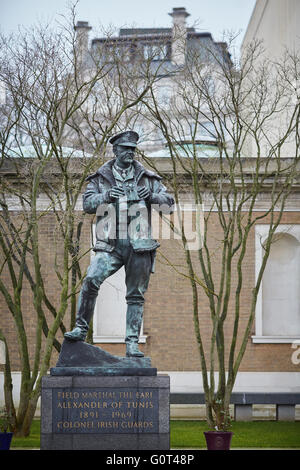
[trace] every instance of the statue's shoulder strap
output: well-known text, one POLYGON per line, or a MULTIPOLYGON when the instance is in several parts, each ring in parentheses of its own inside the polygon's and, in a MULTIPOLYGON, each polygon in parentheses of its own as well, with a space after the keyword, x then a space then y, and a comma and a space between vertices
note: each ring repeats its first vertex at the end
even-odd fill
POLYGON ((90 182, 95 179, 98 178, 96 179, 100 180, 100 183, 104 182, 103 181, 103 177, 98 171, 90 175, 86 178, 86 181, 90 182))
POLYGON ((98 172, 96 172, 92 174, 88 176, 87 175, 86 181, 90 181, 94 178, 100 176, 96 173, 98 172))
POLYGON ((144 167, 140 162, 136 161, 134 163, 136 174, 138 181, 142 176, 146 176, 150 178, 154 178, 158 180, 161 180, 162 178, 154 172, 144 167))
POLYGON ((110 182, 112 173, 111 168, 114 160, 110 160, 104 164, 94 173, 90 175, 86 178, 86 181, 90 181, 95 178, 99 178, 101 183, 103 182, 104 178, 108 179, 110 182))
POLYGON ((150 170, 146 169, 145 168, 145 173, 148 177, 157 179, 158 180, 162 180, 162 177, 160 176, 156 173, 150 170))

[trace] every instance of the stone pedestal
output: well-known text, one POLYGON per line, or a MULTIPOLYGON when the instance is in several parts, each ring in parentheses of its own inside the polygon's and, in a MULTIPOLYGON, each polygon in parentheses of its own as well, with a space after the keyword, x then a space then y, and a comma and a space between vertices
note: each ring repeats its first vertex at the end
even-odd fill
POLYGON ((170 378, 166 375, 156 375, 156 369, 151 368, 150 358, 121 358, 115 361, 115 356, 111 358, 112 363, 95 362, 92 366, 75 366, 71 359, 71 350, 91 352, 91 346, 82 343, 77 346, 73 344, 63 344, 61 356, 56 367, 51 370, 51 375, 43 378, 42 383, 41 406, 41 450, 168 450, 170 446, 169 441, 169 414, 170 378), (70 358, 69 364, 65 363, 62 356, 70 358))
POLYGON ((236 422, 237 421, 252 421, 252 406, 253 405, 249 404, 244 405, 236 404, 234 408, 234 413, 236 422))
POLYGON ((276 405, 276 419, 280 421, 295 421, 295 405, 291 405, 279 404, 281 405, 276 405))
POLYGON ((62 449, 67 450, 140 450, 169 449, 169 376, 85 376, 48 376, 43 378, 42 387, 41 430, 41 449, 46 450, 62 449))

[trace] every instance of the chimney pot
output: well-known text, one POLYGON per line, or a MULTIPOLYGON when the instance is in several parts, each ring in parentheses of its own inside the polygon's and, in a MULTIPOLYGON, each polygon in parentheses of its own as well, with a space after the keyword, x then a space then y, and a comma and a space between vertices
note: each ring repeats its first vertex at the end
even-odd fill
POLYGON ((77 23, 74 27, 75 30, 82 29, 91 30, 92 28, 87 21, 77 21, 77 23))
POLYGON ((176 16, 184 16, 182 17, 186 18, 191 15, 187 12, 185 7, 176 7, 178 8, 173 8, 173 12, 168 14, 173 17, 176 16))

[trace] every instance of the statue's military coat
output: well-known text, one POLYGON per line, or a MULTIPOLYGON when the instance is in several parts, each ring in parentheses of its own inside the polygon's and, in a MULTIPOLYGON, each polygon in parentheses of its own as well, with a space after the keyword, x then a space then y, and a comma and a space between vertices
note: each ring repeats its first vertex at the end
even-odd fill
MULTIPOLYGON (((84 211, 91 214, 97 213, 96 230, 96 242, 94 247, 94 251, 100 251, 113 252, 115 245, 115 241, 118 236, 118 228, 115 226, 118 224, 120 208, 118 202, 111 203, 108 194, 109 190, 117 184, 113 174, 112 167, 115 160, 110 160, 98 169, 97 172, 91 175, 87 178, 89 182, 83 197, 83 207, 84 211)), ((151 236, 151 205, 158 210, 170 213, 174 200, 167 192, 166 188, 161 182, 161 177, 153 172, 146 169, 141 163, 134 160, 135 180, 138 187, 146 187, 150 192, 150 198, 146 201, 141 201, 134 206, 130 203, 128 208, 129 220, 134 218, 138 215, 139 219, 138 228, 143 224, 143 218, 147 229, 147 234, 143 230, 135 231, 129 236, 130 242, 134 251, 138 252, 151 251, 156 249, 159 245, 151 236), (131 208, 133 217, 130 218, 131 208)))

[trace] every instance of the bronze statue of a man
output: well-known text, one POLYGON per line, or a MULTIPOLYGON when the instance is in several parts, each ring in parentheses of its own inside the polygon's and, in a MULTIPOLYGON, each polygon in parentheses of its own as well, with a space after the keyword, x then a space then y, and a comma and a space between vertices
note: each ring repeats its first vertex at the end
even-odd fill
POLYGON ((71 332, 64 333, 66 338, 73 341, 84 341, 92 318, 99 289, 104 280, 124 266, 126 275, 126 300, 127 304, 126 323, 126 356, 142 357, 143 353, 138 348, 139 335, 143 317, 144 295, 147 289, 156 251, 159 243, 151 238, 151 206, 155 205, 158 210, 171 211, 174 201, 161 182, 161 177, 145 168, 138 162, 133 159, 139 136, 135 131, 125 131, 111 138, 109 142, 113 145, 114 159, 109 161, 100 167, 97 172, 87 178, 89 182, 83 197, 83 208, 86 213, 97 213, 96 230, 96 242, 93 249, 96 253, 89 267, 80 292, 75 327, 71 332))

